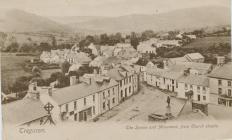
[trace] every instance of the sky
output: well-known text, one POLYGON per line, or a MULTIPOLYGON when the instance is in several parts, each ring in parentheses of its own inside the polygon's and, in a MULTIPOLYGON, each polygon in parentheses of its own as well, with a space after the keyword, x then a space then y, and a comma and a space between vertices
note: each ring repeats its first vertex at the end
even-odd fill
POLYGON ((171 11, 172 10, 187 8, 216 5, 219 6, 223 6, 230 7, 230 0, 0 0, 0 12, 2 13, 10 9, 18 9, 37 14, 43 16, 97 16, 119 16, 133 14, 153 14, 171 11))

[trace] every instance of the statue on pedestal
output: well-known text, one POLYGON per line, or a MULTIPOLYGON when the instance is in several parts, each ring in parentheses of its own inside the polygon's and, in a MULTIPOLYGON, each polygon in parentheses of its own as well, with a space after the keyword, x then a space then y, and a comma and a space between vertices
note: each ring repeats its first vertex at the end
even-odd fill
POLYGON ((173 117, 172 116, 170 102, 171 100, 169 96, 167 98, 167 102, 168 106, 166 107, 166 111, 165 115, 169 118, 173 117))

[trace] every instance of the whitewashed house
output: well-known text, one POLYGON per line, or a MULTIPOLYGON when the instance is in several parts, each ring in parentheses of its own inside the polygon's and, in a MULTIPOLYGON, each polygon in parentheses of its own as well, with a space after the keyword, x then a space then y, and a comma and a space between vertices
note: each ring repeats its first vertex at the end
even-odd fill
POLYGON ((178 87, 178 83, 177 81, 182 75, 183 77, 183 72, 166 71, 165 71, 162 73, 161 74, 160 80, 160 84, 159 88, 162 89, 173 92, 177 92, 178 87))
POLYGON ((160 89, 167 90, 173 92, 177 92, 177 88, 178 88, 177 82, 178 78, 179 78, 184 74, 181 72, 174 72, 166 69, 162 69, 154 67, 147 67, 146 72, 146 80, 147 84, 158 88, 160 89))
POLYGON ((138 52, 144 54, 156 54, 156 48, 157 48, 156 44, 158 41, 158 39, 154 38, 152 38, 146 41, 140 42, 138 46, 137 47, 138 52))
POLYGON ((188 92, 191 91, 192 93, 192 100, 195 102, 204 104, 205 103, 209 103, 210 101, 210 93, 209 84, 209 80, 207 76, 199 75, 193 75, 185 73, 182 77, 178 79, 177 97, 180 98, 188 99, 188 92))
POLYGON ((124 66, 122 67, 114 68, 109 70, 107 74, 107 75, 113 79, 115 79, 119 84, 119 101, 123 101, 127 98, 128 98, 138 91, 138 76, 136 72, 135 72, 133 68, 129 68, 129 66, 124 66))
POLYGON ((91 49, 93 55, 94 54, 96 56, 100 55, 99 54, 99 50, 98 52, 97 46, 92 43, 87 47, 90 49, 91 49))
MULTIPOLYGON (((49 102, 54 106, 53 110, 51 112, 52 117, 55 122, 66 121, 68 120, 81 122, 82 121, 90 121, 101 114, 109 110, 113 107, 118 104, 118 83, 114 80, 107 77, 102 77, 96 76, 93 78, 86 78, 80 83, 76 85, 75 79, 75 75, 70 78, 71 86, 59 89, 53 90, 48 87, 40 88, 40 90, 36 90, 36 86, 32 88, 36 91, 34 91, 40 98, 41 102, 45 104, 49 102)), ((32 93, 31 91, 28 96, 32 93)))
POLYGON ((217 95, 218 100, 218 104, 221 104, 227 106, 232 107, 232 64, 226 64, 224 65, 216 68, 207 76, 209 77, 209 81, 210 93, 216 95, 217 95))

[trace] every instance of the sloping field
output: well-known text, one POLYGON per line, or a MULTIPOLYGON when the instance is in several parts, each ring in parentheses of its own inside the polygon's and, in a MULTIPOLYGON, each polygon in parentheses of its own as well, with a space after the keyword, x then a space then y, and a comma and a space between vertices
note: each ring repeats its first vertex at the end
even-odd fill
POLYGON ((199 38, 194 41, 191 43, 183 47, 188 48, 197 48, 201 47, 199 48, 203 47, 203 48, 207 47, 207 48, 215 44, 224 43, 230 43, 231 41, 231 37, 207 37, 203 38, 199 38))
POLYGON ((24 71, 22 67, 22 64, 27 60, 29 60, 34 57, 30 56, 16 56, 16 55, 12 53, 13 54, 7 53, 1 53, 1 83, 3 90, 9 89, 8 88, 8 86, 12 84, 15 80, 17 77, 30 75, 30 74, 24 71))

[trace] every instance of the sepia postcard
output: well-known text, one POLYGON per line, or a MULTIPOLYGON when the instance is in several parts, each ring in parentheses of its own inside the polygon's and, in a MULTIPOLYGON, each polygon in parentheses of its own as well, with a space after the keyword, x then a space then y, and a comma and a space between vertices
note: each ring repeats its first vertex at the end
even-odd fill
POLYGON ((0 0, 0 35, 1 75, 0 79, 1 87, 1 105, 0 109, 1 123, 1 140, 88 140, 155 140, 232 140, 232 67, 231 44, 231 0, 226 0, 0 0))

